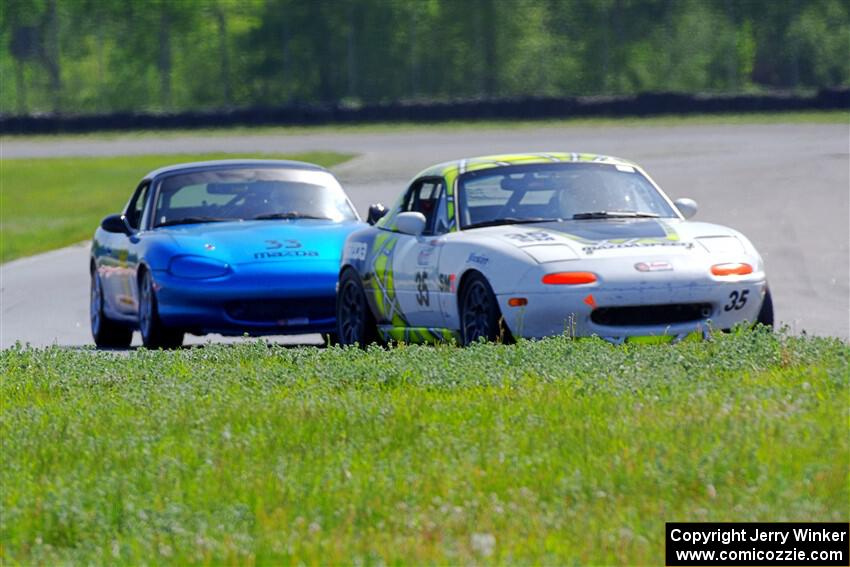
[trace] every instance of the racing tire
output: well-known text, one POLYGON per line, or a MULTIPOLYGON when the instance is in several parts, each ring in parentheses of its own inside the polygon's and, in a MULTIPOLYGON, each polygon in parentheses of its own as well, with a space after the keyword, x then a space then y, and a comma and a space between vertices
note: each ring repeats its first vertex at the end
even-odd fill
POLYGON ((466 346, 479 341, 482 337, 489 342, 499 341, 505 343, 512 343, 512 337, 502 317, 495 294, 484 276, 473 272, 464 283, 461 294, 460 306, 461 340, 462 345, 466 346))
POLYGON ((159 317, 157 302, 153 279, 150 271, 144 270, 139 286, 139 328, 141 333, 143 345, 149 349, 170 349, 180 347, 184 339, 184 331, 170 328, 163 325, 159 317))
POLYGON ((104 302, 102 285, 99 275, 96 270, 91 273, 90 302, 90 325, 93 339, 97 348, 128 348, 132 342, 133 331, 131 327, 109 319, 104 313, 103 306, 104 302))
POLYGON ((353 269, 346 269, 340 279, 336 309, 338 330, 337 334, 339 345, 357 345, 364 348, 370 344, 379 342, 376 321, 369 307, 364 288, 358 275, 353 269))
POLYGON ((761 308, 757 317, 757 323, 770 328, 774 328, 774 313, 772 297, 769 287, 767 289, 762 304, 761 308))

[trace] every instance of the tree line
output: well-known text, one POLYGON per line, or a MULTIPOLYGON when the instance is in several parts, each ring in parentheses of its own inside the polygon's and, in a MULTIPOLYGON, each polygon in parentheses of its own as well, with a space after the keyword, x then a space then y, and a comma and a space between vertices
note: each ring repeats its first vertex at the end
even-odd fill
POLYGON ((12 115, 45 112, 90 113, 133 110, 164 111, 327 102, 356 105, 371 102, 486 97, 604 95, 654 91, 750 92, 765 89, 807 89, 850 83, 850 3, 845 0, 94 0, 3 0, 0 22, 0 112, 12 115))

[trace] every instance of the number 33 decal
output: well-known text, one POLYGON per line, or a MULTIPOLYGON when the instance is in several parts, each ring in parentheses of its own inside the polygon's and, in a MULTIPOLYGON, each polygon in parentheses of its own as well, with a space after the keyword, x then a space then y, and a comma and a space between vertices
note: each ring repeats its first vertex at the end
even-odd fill
POLYGON ((729 303, 724 306, 724 311, 740 310, 745 306, 747 302, 747 297, 750 290, 746 290, 739 291, 732 291, 729 297, 729 303))

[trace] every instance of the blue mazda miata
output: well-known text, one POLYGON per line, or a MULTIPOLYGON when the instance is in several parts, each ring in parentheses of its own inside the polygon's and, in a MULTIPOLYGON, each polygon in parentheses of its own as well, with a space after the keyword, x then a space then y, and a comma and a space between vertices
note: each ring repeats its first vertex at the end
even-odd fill
POLYGON ((91 283, 90 310, 92 335, 98 347, 128 347, 135 329, 140 331, 143 344, 149 348, 181 346, 185 334, 261 335, 335 332, 335 290, 343 244, 349 233, 364 225, 334 175, 319 166, 300 162, 269 160, 227 160, 175 165, 153 171, 143 178, 122 213, 106 217, 94 234, 90 263, 91 283))

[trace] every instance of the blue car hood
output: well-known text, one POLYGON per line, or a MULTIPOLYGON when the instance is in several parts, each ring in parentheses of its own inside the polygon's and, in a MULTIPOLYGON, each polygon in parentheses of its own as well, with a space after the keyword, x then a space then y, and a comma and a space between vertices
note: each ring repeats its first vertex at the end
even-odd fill
POLYGON ((214 258, 232 265, 260 262, 313 261, 317 260, 339 262, 346 237, 349 233, 365 225, 358 221, 333 222, 320 220, 300 219, 296 220, 277 220, 222 222, 175 226, 156 230, 163 234, 167 234, 177 242, 178 254, 197 255, 214 258))

